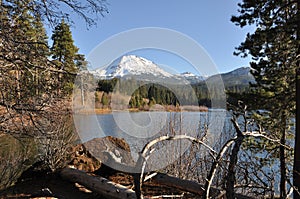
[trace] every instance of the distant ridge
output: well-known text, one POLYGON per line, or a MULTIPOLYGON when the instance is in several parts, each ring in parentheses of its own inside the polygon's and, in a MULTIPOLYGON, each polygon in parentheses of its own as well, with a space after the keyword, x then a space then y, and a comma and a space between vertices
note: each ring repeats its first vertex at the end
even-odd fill
POLYGON ((249 84, 249 82, 254 82, 254 78, 250 72, 250 67, 241 67, 229 72, 211 76, 207 77, 196 75, 190 72, 186 72, 179 74, 172 74, 164 70, 153 62, 142 57, 134 55, 127 55, 122 57, 117 60, 112 64, 105 68, 99 69, 91 72, 98 78, 101 79, 106 79, 119 78, 129 76, 140 76, 146 79, 150 76, 163 79, 174 80, 183 80, 187 81, 191 84, 204 83, 204 81, 211 81, 209 82, 219 81, 219 78, 217 76, 221 75, 223 81, 226 86, 231 86, 243 84, 249 84))

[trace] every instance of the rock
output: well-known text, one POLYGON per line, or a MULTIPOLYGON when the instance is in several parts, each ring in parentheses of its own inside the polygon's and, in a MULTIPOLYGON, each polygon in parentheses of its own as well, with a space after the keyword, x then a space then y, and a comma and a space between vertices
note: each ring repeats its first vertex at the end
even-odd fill
POLYGON ((74 168, 88 172, 93 172, 97 169, 99 169, 101 165, 100 161, 93 157, 83 144, 79 144, 71 149, 71 160, 68 165, 70 168, 74 168))
POLYGON ((133 165, 133 159, 131 155, 130 147, 127 142, 123 139, 110 136, 106 136, 108 137, 100 138, 96 138, 87 142, 84 144, 85 146, 91 154, 103 163, 107 163, 112 157, 117 162, 129 165, 133 165))
POLYGON ((96 138, 87 142, 83 144, 79 144, 71 149, 72 153, 70 163, 67 165, 71 168, 74 168, 88 172, 93 172, 97 170, 102 167, 101 172, 111 173, 110 168, 111 167, 110 162, 114 161, 122 164, 129 165, 134 165, 134 162, 130 152, 130 147, 127 142, 123 139, 109 136, 102 138, 96 138))

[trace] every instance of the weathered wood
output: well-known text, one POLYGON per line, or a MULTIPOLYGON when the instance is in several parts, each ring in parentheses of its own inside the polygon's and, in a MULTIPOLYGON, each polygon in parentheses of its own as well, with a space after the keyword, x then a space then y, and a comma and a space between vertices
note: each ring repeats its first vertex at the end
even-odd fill
POLYGON ((100 194, 106 197, 114 199, 136 199, 136 195, 134 191, 131 189, 126 188, 126 187, 108 180, 105 178, 97 176, 92 176, 87 174, 86 172, 74 169, 68 168, 64 168, 60 173, 60 174, 63 178, 67 180, 75 183, 76 182, 95 192, 100 194))
MULTIPOLYGON (((232 149, 231 151, 227 174, 226 179, 226 187, 225 185, 226 193, 226 198, 229 199, 233 199, 236 197, 235 194, 234 186, 236 181, 235 174, 236 176, 236 167, 238 160, 238 155, 241 146, 245 137, 241 130, 237 121, 237 120, 236 116, 233 116, 231 120, 231 122, 232 122, 237 134, 237 139, 236 139, 232 149)), ((247 125, 246 121, 246 117, 244 117, 245 119, 245 125, 247 125)))
POLYGON ((156 184, 164 185, 182 190, 183 191, 185 191, 199 195, 203 195, 204 191, 203 186, 196 182, 195 181, 185 180, 172 176, 166 174, 158 173, 153 177, 152 178, 153 182, 158 183, 156 184))
MULTIPOLYGON (((207 148, 211 154, 213 153, 217 153, 210 146, 206 144, 201 140, 190 136, 184 135, 176 135, 174 136, 161 136, 149 142, 144 146, 142 150, 139 158, 136 164, 136 168, 138 168, 144 165, 145 166, 146 164, 146 162, 149 157, 149 155, 156 149, 150 150, 155 144, 156 144, 160 142, 168 140, 168 141, 175 140, 184 140, 182 139, 188 140, 194 143, 200 144, 207 148)), ((141 188, 142 186, 143 178, 145 167, 143 168, 141 169, 140 176, 140 180, 135 179, 135 182, 137 199, 140 199, 142 196, 141 188)), ((176 182, 178 182, 177 180, 182 180, 176 177, 176 182)), ((179 184, 181 183, 180 181, 178 185, 180 187, 182 187, 183 186, 179 184)), ((195 194, 199 194, 197 190, 195 194)), ((193 190, 196 191, 194 189, 190 189, 193 191, 193 190)), ((171 185, 172 185, 172 183, 168 184, 171 185)), ((175 182, 175 179, 173 179, 174 180, 175 182)))
POLYGON ((236 137, 226 142, 215 159, 210 169, 210 171, 206 180, 205 187, 204 186, 205 193, 203 194, 203 198, 205 199, 209 198, 211 194, 210 193, 212 182, 218 167, 221 160, 223 156, 230 146, 235 142, 236 138, 236 137))
MULTIPOLYGON (((157 175, 153 175, 152 180, 156 183, 160 185, 167 185, 165 186, 176 188, 181 190, 202 196, 205 194, 204 186, 194 181, 186 180, 181 179, 176 177, 165 174, 159 173, 155 174, 157 175)), ((211 193, 209 197, 215 198, 219 198, 218 196, 224 195, 225 194, 224 190, 214 187, 210 187, 211 193)), ((253 197, 244 196, 244 195, 236 193, 236 197, 242 199, 253 199, 253 197)))

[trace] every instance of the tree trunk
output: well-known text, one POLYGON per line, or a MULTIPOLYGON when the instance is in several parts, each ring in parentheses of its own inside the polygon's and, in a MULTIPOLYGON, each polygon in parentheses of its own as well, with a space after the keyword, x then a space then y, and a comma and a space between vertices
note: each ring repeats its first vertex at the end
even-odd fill
POLYGON ((229 199, 234 199, 235 197, 234 187, 235 183, 235 170, 238 158, 238 153, 239 151, 244 138, 244 136, 240 136, 242 137, 238 137, 233 147, 232 152, 230 156, 230 161, 229 163, 227 176, 226 181, 226 198, 229 199))
POLYGON ((210 191, 213 179, 214 179, 214 176, 219 165, 220 161, 224 154, 233 143, 235 142, 236 138, 230 140, 225 143, 220 151, 212 164, 211 168, 206 181, 204 189, 205 191, 205 195, 204 193, 202 199, 206 199, 210 197, 210 191))
MULTIPOLYGON (((300 68, 298 65, 296 76, 296 127, 295 138, 294 157, 293 177, 294 192, 293 195, 294 195, 294 199, 300 199, 300 195, 298 191, 296 190, 297 188, 299 192, 300 190, 300 68)), ((300 52, 298 53, 299 55, 300 53, 300 52)), ((300 35, 299 38, 300 40, 300 35)))
POLYGON ((81 74, 80 77, 81 82, 80 83, 81 98, 81 104, 84 108, 85 104, 85 96, 84 87, 83 74, 81 74))
MULTIPOLYGON (((294 199, 300 199, 300 193, 299 195, 300 187, 300 65, 299 56, 297 61, 296 76, 296 128, 295 137, 294 158, 293 177, 294 193, 294 199)), ((298 0, 297 3, 297 23, 296 21, 297 27, 297 31, 298 51, 298 57, 300 54, 300 46, 299 42, 300 38, 300 11, 300 1, 298 0)))
MULTIPOLYGON (((164 185, 182 190, 183 191, 185 191, 199 195, 203 195, 204 193, 204 187, 198 183, 193 181, 180 179, 180 178, 175 177, 165 174, 158 173, 158 174, 153 177, 152 180, 156 183, 162 185, 164 185)), ((220 190, 214 189, 213 188, 213 192, 216 193, 220 193, 220 190)))
POLYGON ((136 199, 136 196, 134 191, 125 187, 121 185, 110 181, 102 177, 97 176, 91 176, 84 172, 79 170, 67 168, 65 168, 60 173, 63 178, 67 180, 75 183, 76 182, 97 193, 106 197, 114 199, 136 199))
POLYGON ((287 118, 283 117, 282 118, 282 129, 280 143, 280 149, 279 147, 280 153, 280 198, 284 199, 285 198, 287 197, 286 184, 286 166, 285 153, 285 149, 284 145, 286 144, 286 134, 285 129, 286 125, 285 119, 287 118))
MULTIPOLYGON (((201 195, 205 194, 204 187, 204 186, 194 181, 186 180, 185 180, 172 176, 166 174, 159 173, 154 176, 154 177, 150 178, 156 183, 160 185, 167 185, 165 186, 176 188, 181 190, 184 191, 196 194, 201 196, 201 195)), ((215 198, 220 198, 218 197, 222 195, 222 190, 214 187, 209 188, 211 189, 212 195, 211 193, 210 197, 215 198)), ((241 194, 236 194, 236 197, 240 199, 254 199, 251 197, 245 196, 241 194)))
POLYGON ((235 197, 234 184, 235 186, 235 170, 238 159, 238 154, 241 146, 244 139, 244 136, 239 127, 236 121, 237 120, 232 119, 232 122, 234 126, 237 133, 237 138, 233 147, 232 152, 230 156, 230 161, 229 163, 227 176, 226 181, 226 198, 229 199, 234 199, 235 197))

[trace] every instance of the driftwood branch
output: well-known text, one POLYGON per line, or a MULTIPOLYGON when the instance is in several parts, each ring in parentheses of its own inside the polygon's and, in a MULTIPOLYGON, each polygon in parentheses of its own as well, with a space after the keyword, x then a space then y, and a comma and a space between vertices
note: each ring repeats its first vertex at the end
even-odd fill
MULTIPOLYGON (((160 185, 166 185, 166 186, 178 189, 182 191, 188 192, 202 196, 205 192, 204 186, 194 181, 186 180, 181 179, 167 174, 158 173, 155 175, 151 177, 152 181, 160 185)), ((224 195, 225 193, 223 190, 215 187, 210 187, 211 192, 215 193, 213 194, 215 198, 219 198, 218 196, 224 195)), ((245 196, 241 194, 236 193, 236 197, 242 199, 254 199, 251 197, 245 196)))
POLYGON ((173 136, 162 136, 155 139, 147 143, 144 147, 141 152, 138 160, 136 164, 136 168, 138 172, 139 176, 138 175, 134 175, 134 180, 136 191, 136 195, 137 199, 139 199, 143 198, 141 189, 143 180, 144 171, 146 164, 146 162, 153 150, 150 150, 153 146, 160 142, 164 141, 179 140, 185 139, 190 141, 194 143, 200 144, 207 148, 207 150, 208 148, 210 153, 216 153, 216 151, 206 144, 201 140, 190 136, 184 135, 177 135, 173 136))
POLYGON ((226 142, 226 143, 222 148, 218 154, 216 158, 211 167, 210 172, 207 178, 205 185, 205 195, 204 193, 203 198, 209 198, 210 194, 210 190, 213 179, 215 175, 216 171, 223 156, 230 146, 235 142, 236 138, 236 137, 232 139, 226 142))
POLYGON ((109 198, 116 199, 136 199, 136 196, 134 191, 125 187, 121 185, 110 181, 105 178, 97 176, 98 177, 94 176, 87 175, 87 173, 83 171, 78 170, 74 169, 66 168, 61 171, 60 175, 65 179, 72 182, 76 182, 99 194, 109 198))
MULTIPOLYGON (((74 169, 66 168, 61 171, 60 175, 65 179, 72 182, 80 184, 84 186, 88 189, 105 197, 115 199, 136 199, 136 193, 131 189, 126 188, 126 187, 116 183, 110 181, 105 178, 98 176, 92 176, 87 174, 86 172, 74 169)), ((154 182, 159 185, 163 185, 177 189, 178 189, 184 192, 188 192, 199 195, 204 195, 204 186, 194 181, 186 180, 181 179, 167 174, 157 173, 154 175, 150 175, 151 177, 147 180, 151 179, 154 182)), ((214 194, 214 195, 218 195, 222 194, 222 190, 214 187, 210 188, 214 194)), ((253 198, 241 195, 240 193, 235 195, 239 198, 248 199, 253 199, 253 198)))
POLYGON ((149 149, 154 145, 160 142, 167 140, 175 140, 186 139, 192 141, 190 142, 201 144, 207 148, 212 152, 216 153, 216 151, 199 139, 195 138, 191 136, 183 135, 177 135, 173 136, 162 136, 155 139, 146 144, 142 150, 141 154, 145 157, 149 149))
POLYGON ((155 199, 168 198, 173 198, 171 199, 178 198, 183 198, 184 194, 180 194, 182 195, 166 195, 152 196, 151 199, 155 199))
MULTIPOLYGON (((202 195, 204 192, 204 186, 194 181, 186 180, 181 179, 176 177, 165 174, 159 173, 157 173, 153 178, 152 176, 152 181, 153 181, 158 184, 163 185, 164 185, 185 191, 199 195, 202 195)), ((215 189, 214 191, 216 191, 215 189)))

